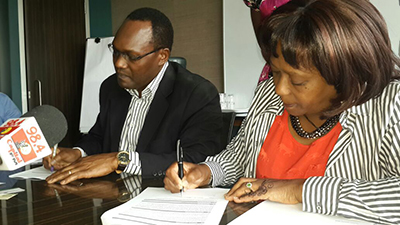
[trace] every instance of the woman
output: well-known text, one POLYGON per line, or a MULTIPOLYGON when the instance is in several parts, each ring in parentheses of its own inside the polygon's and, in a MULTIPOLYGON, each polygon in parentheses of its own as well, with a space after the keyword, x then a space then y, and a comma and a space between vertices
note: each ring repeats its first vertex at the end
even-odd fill
MULTIPOLYGON (((255 34, 257 34, 260 27, 260 26, 265 19, 269 17, 274 10, 280 6, 287 3, 290 0, 244 0, 245 5, 249 7, 250 8, 251 18, 255 34)), ((270 74, 271 70, 271 69, 267 62, 264 66, 259 78, 258 83, 263 82, 261 81, 267 80, 270 74)))
POLYGON ((258 86, 251 108, 236 137, 219 155, 208 157, 204 164, 184 164, 184 177, 181 181, 177 175, 177 165, 171 165, 164 181, 166 189, 177 193, 182 187, 188 189, 210 184, 214 186, 229 186, 235 184, 224 198, 237 203, 260 200, 268 200, 285 203, 303 203, 303 211, 362 219, 376 223, 400 223, 400 135, 400 84, 399 59, 393 54, 384 19, 368 0, 294 0, 276 9, 261 28, 259 38, 264 56, 272 68, 273 78, 263 82, 258 86))

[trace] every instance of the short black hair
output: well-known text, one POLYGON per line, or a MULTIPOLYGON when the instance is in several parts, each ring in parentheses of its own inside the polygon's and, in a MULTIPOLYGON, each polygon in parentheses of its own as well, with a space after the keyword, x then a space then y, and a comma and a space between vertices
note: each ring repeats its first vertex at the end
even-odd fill
POLYGON ((379 12, 369 1, 363 0, 293 0, 274 11, 261 27, 258 36, 263 55, 269 63, 270 57, 277 57, 277 46, 281 44, 282 54, 286 62, 295 68, 311 68, 315 66, 327 83, 334 86, 338 94, 337 98, 332 100, 332 108, 323 113, 329 117, 335 115, 349 108, 363 103, 380 95, 389 82, 400 78, 400 59, 393 53, 385 21, 379 12))
POLYGON ((166 15, 158 10, 151 8, 139 8, 130 13, 125 20, 138 21, 149 21, 152 23, 153 43, 155 49, 168 48, 171 52, 173 43, 173 38, 174 34, 172 25, 170 21, 166 15))

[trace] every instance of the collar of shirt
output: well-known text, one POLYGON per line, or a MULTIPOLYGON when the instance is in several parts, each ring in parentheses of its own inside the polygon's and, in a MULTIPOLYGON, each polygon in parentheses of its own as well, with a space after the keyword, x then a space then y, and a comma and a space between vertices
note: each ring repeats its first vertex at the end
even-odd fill
MULTIPOLYGON (((157 75, 147 86, 142 92, 142 98, 149 98, 153 97, 157 90, 162 79, 169 64, 168 61, 163 65, 163 66, 159 73, 157 75)), ((139 97, 139 92, 135 89, 127 89, 125 90, 132 95, 132 97, 140 98, 139 97)))

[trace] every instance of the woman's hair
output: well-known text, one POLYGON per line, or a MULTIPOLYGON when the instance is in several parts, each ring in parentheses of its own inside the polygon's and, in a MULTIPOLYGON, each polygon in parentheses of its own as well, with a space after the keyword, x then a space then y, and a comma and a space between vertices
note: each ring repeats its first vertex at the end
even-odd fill
POLYGON ((372 98, 379 96, 390 81, 396 78, 400 78, 400 60, 392 51, 385 21, 376 8, 367 0, 293 0, 274 11, 270 18, 260 28, 258 36, 264 58, 269 62, 271 57, 277 57, 277 46, 281 44, 282 54, 286 62, 295 68, 311 68, 316 67, 328 84, 333 85, 338 93, 337 98, 332 100, 332 107, 323 114, 328 117, 338 114, 351 107, 365 102, 372 98))
POLYGON ((173 33, 173 28, 171 23, 167 16, 163 13, 156 9, 150 8, 139 8, 130 13, 125 20, 138 21, 149 21, 152 23, 153 41, 155 49, 163 48, 167 48, 172 50, 174 31, 173 33))

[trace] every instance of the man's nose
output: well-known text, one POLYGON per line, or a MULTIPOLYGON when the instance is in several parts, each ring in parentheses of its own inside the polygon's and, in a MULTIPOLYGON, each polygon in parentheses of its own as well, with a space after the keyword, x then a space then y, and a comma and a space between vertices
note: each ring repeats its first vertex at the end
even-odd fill
POLYGON ((115 57, 114 56, 113 61, 115 68, 126 68, 127 66, 127 62, 123 56, 121 55, 119 55, 115 57))

